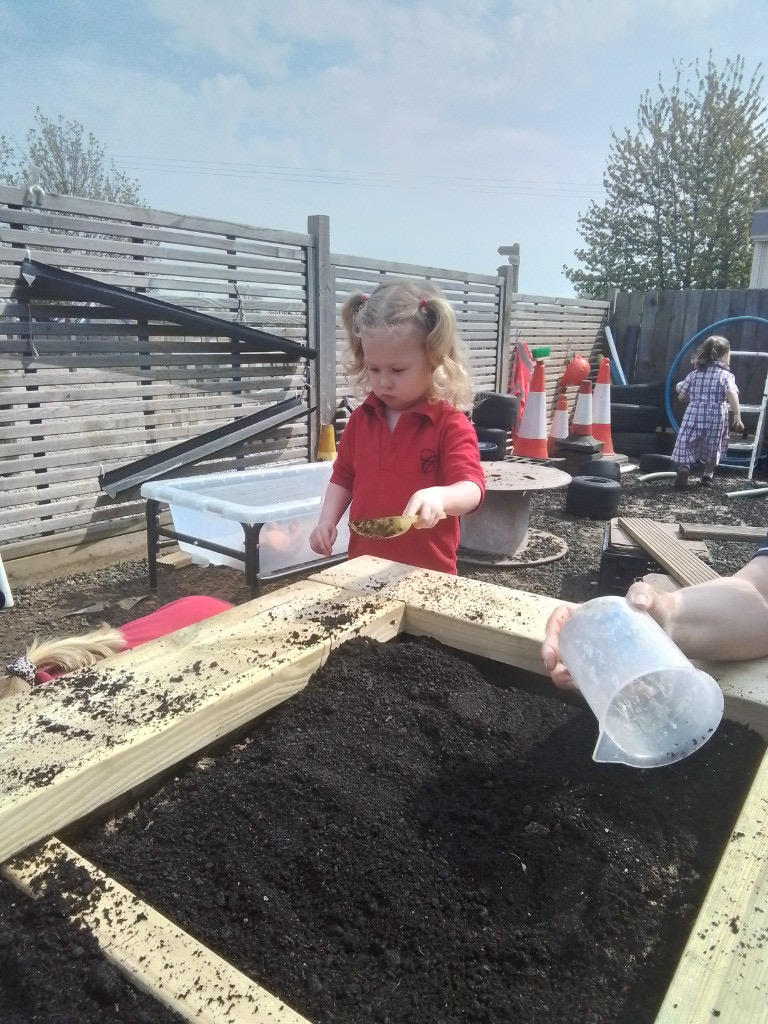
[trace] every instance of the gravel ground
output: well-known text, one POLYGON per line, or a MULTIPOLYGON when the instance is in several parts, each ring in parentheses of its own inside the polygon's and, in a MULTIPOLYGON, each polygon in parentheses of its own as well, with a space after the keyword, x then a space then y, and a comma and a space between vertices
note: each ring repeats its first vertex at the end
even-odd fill
MULTIPOLYGON (((105 621, 117 626, 152 611, 161 604, 189 594, 207 594, 239 604, 250 599, 242 572, 230 568, 189 566, 178 571, 160 566, 158 594, 149 592, 146 559, 138 559, 71 575, 57 576, 53 567, 50 581, 14 586, 14 606, 0 611, 3 630, 0 654, 6 661, 22 653, 34 637, 74 635, 90 630, 105 621)), ((531 531, 560 538, 568 546, 564 556, 546 564, 524 565, 524 559, 548 546, 534 540, 517 565, 501 569, 460 562, 460 574, 500 585, 581 602, 597 595, 597 586, 606 522, 573 516, 565 510, 565 490, 533 493, 532 498, 531 531)), ((721 471, 710 490, 693 484, 687 491, 675 491, 670 478, 642 482, 635 470, 623 475, 619 514, 672 523, 690 522, 768 527, 768 496, 727 498, 728 491, 767 486, 765 472, 748 485, 743 474, 721 471)), ((744 542, 708 542, 709 560, 717 573, 728 576, 747 561, 754 546, 744 542)), ((263 588, 267 590, 287 584, 283 581, 263 588)))

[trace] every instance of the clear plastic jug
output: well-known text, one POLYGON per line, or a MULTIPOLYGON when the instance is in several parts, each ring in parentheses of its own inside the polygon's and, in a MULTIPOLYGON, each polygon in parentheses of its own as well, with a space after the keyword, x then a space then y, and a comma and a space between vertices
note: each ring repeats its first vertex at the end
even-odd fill
POLYGON ((598 762, 617 762, 644 768, 662 766, 682 759, 703 745, 712 735, 723 717, 723 694, 712 676, 696 668, 648 614, 632 608, 623 598, 607 596, 592 600, 575 609, 562 626, 560 638, 560 657, 598 720, 599 736, 592 758, 598 762))

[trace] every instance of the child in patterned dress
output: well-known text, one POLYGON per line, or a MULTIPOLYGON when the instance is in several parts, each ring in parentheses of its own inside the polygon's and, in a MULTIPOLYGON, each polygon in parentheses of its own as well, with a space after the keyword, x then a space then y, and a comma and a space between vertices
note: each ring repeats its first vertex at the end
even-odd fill
POLYGON ((672 454, 677 469, 675 488, 686 489, 692 464, 697 461, 704 462, 701 486, 712 486, 714 470, 720 460, 727 452, 729 441, 729 409, 734 430, 743 431, 739 401, 739 394, 734 375, 729 371, 730 345, 725 337, 711 334, 700 346, 692 361, 695 368, 677 385, 678 399, 687 406, 672 454))

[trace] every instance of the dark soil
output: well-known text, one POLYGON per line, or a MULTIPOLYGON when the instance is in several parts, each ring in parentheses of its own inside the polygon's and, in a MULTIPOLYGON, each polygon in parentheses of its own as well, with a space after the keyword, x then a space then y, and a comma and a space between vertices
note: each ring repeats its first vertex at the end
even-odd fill
MULTIPOLYGON (((597 726, 579 698, 556 694, 546 682, 456 654, 431 642, 406 640, 384 647, 358 639, 337 653, 303 693, 271 713, 231 747, 184 766, 156 799, 147 795, 108 834, 98 822, 63 839, 314 1022, 513 1021, 651 1022, 764 745, 748 729, 726 722, 699 752, 674 766, 647 771, 591 762, 597 726)), ((131 988, 92 951, 88 936, 67 926, 56 894, 35 904, 4 880, 0 884, 0 1018, 3 1022, 128 1020, 153 1022, 175 1019, 131 988)), ((249 598, 240 573, 230 569, 163 570, 158 596, 147 596, 145 562, 131 562, 28 587, 14 586, 15 607, 1 611, 5 658, 21 653, 33 636, 83 632, 105 619, 118 625, 179 596, 204 592, 239 603, 249 598)), ((463 567, 461 573, 512 587, 582 601, 595 595, 605 524, 565 514, 563 491, 533 496, 532 526, 567 539, 566 558, 547 564, 504 571, 463 567)), ((727 499, 723 493, 746 486, 742 475, 717 477, 714 489, 674 492, 668 479, 644 484, 625 477, 621 513, 663 520, 760 525, 766 522, 765 498, 727 499)), ((751 545, 710 543, 713 567, 725 575, 748 559, 751 545)))

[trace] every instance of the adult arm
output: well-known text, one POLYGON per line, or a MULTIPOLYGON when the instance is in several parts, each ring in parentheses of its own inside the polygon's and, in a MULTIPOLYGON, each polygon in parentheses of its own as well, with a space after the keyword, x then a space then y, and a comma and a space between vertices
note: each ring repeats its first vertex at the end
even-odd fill
POLYGON ((709 581, 669 593, 659 594, 646 583, 635 583, 628 592, 627 598, 633 606, 649 612, 688 657, 710 660, 745 660, 768 656, 768 557, 762 556, 754 559, 732 576, 709 581))
MULTIPOLYGON (((634 607, 650 614, 688 657, 712 661, 745 660, 768 656, 768 553, 763 553, 732 576, 709 581, 673 592, 659 593, 643 581, 632 585, 627 594, 627 600, 634 607)), ((557 607, 546 624, 542 653, 544 664, 556 686, 563 689, 575 689, 573 682, 559 655, 559 640, 561 627, 577 604, 565 603, 557 607)))

